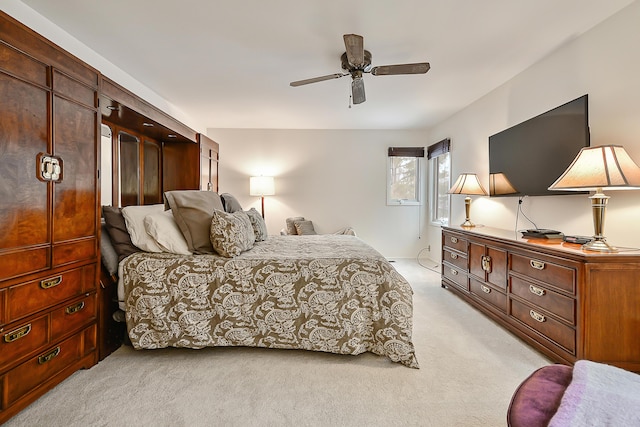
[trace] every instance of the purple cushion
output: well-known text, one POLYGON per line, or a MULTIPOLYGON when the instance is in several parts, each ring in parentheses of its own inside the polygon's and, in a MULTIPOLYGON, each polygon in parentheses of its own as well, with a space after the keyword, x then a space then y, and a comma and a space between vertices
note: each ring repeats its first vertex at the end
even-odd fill
POLYGON ((572 367, 557 364, 543 367, 537 370, 521 383, 513 395, 507 414, 507 422, 509 427, 546 427, 558 408, 565 390, 571 381, 572 377, 572 367))

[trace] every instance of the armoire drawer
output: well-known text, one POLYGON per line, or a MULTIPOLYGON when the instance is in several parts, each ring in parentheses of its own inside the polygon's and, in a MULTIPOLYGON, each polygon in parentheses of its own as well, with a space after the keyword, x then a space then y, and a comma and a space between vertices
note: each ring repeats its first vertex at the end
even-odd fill
POLYGON ((575 299, 565 296, 536 284, 511 275, 510 280, 510 293, 531 303, 565 320, 570 324, 575 325, 575 299))
POLYGON ((5 389, 3 394, 6 396, 8 405, 12 404, 25 394, 34 388, 72 364, 81 358, 83 354, 83 333, 78 333, 65 340, 56 346, 52 346, 20 365, 11 370, 4 375, 5 379, 4 384, 5 389))
POLYGON ((576 337, 575 330, 559 321, 554 319, 535 307, 527 305, 510 298, 510 315, 521 322, 538 332, 563 349, 571 354, 575 355, 576 345, 576 337))
POLYGON ((79 329, 97 319, 96 300, 96 294, 92 293, 79 300, 75 300, 66 304, 62 307, 55 310, 51 313, 52 331, 52 340, 54 341, 71 332, 79 329))
POLYGON ((81 295, 84 289, 83 278, 83 269, 79 268, 32 281, 13 286, 8 289, 7 308, 7 317, 9 322, 16 320, 55 305, 73 297, 81 295))
POLYGON ((504 313, 506 313, 507 301, 506 295, 489 286, 478 281, 474 279, 470 278, 469 281, 469 288, 471 293, 475 295, 482 300, 487 303, 498 309, 504 313))
POLYGON ((20 358, 44 346, 48 343, 49 333, 48 334, 49 322, 49 315, 47 314, 32 320, 23 322, 18 322, 4 326, 0 335, 0 371, 20 358))

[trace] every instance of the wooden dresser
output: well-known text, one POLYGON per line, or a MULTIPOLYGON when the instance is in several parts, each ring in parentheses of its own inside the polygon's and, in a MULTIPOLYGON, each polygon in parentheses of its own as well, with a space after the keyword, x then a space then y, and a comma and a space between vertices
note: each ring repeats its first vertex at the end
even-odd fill
POLYGON ((98 264, 98 201, 97 152, 99 113, 97 106, 98 72, 1 12, 0 15, 0 351, 0 424, 78 369, 91 367, 97 360, 97 332, 96 319, 98 264))
POLYGON ((572 364, 580 358, 614 365, 632 371, 640 372, 640 250, 624 250, 615 254, 606 254, 580 250, 580 245, 565 243, 558 239, 522 239, 516 232, 483 227, 467 228, 455 227, 442 227, 442 286, 450 289, 479 310, 556 362, 572 364))

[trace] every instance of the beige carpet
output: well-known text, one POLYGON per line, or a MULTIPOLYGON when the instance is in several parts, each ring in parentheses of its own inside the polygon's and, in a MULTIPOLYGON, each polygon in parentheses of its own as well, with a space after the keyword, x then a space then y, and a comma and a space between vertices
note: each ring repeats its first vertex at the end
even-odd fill
POLYGON ((136 351, 129 347, 123 347, 89 370, 79 371, 6 423, 5 427, 28 426, 402 426, 506 426, 506 412, 511 395, 519 383, 535 369, 548 363, 546 359, 440 286, 439 274, 422 267, 414 260, 397 260, 394 265, 410 282, 414 290, 414 342, 421 369, 411 369, 374 355, 346 356, 288 350, 224 348, 198 350, 168 349, 152 351, 136 351))

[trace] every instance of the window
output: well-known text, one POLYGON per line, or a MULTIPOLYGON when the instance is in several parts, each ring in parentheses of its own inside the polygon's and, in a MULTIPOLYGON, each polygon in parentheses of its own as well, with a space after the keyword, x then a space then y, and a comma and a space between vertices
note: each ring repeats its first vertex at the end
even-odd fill
POLYGON ((390 147, 388 153, 387 184, 387 205, 419 205, 421 201, 421 189, 420 185, 421 179, 421 160, 424 156, 424 147, 390 147))
POLYGON ((448 193, 450 186, 450 139, 445 139, 428 147, 427 154, 430 170, 430 180, 431 184, 430 189, 430 222, 435 225, 448 225, 449 221, 449 213, 450 197, 448 193))

